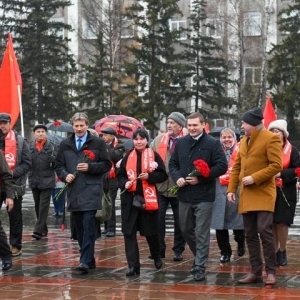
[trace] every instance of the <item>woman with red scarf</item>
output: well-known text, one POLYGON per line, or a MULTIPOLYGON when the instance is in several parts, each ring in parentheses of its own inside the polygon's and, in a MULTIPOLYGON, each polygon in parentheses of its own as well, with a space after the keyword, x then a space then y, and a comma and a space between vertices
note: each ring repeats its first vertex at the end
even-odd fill
POLYGON ((133 134, 133 148, 130 152, 126 154, 121 163, 119 171, 117 175, 120 189, 122 190, 121 195, 121 204, 122 232, 124 236, 126 256, 129 268, 125 276, 132 276, 140 274, 139 249, 136 235, 138 230, 141 236, 145 236, 150 249, 151 256, 154 258, 154 264, 157 269, 161 269, 162 265, 162 261, 160 256, 158 234, 158 199, 157 190, 155 184, 167 180, 168 176, 165 170, 165 167, 160 155, 148 147, 149 136, 146 130, 139 128, 133 134), (142 196, 144 200, 144 210, 140 210, 133 205, 133 198, 137 195, 142 196))
POLYGON ((277 251, 277 261, 278 265, 283 266, 287 265, 286 246, 288 235, 288 227, 292 224, 294 219, 297 200, 296 180, 295 169, 300 166, 300 159, 299 152, 296 147, 292 146, 287 139, 289 135, 287 128, 287 122, 284 120, 277 120, 270 123, 268 129, 278 136, 282 141, 282 154, 283 170, 276 175, 276 193, 277 191, 275 206, 273 221, 273 227, 272 227, 275 243, 275 248, 277 251))
POLYGON ((211 228, 216 229, 216 237, 220 252, 221 255, 220 260, 221 263, 229 263, 232 253, 232 249, 229 240, 229 229, 233 229, 234 239, 237 243, 237 252, 238 256, 243 256, 245 252, 245 236, 242 215, 238 213, 238 193, 236 194, 237 200, 234 204, 227 201, 226 194, 227 189, 232 168, 239 149, 239 144, 237 143, 236 136, 233 130, 229 128, 224 128, 220 134, 220 140, 224 150, 228 164, 227 172, 224 175, 220 176, 216 183, 216 195, 213 210, 211 228))

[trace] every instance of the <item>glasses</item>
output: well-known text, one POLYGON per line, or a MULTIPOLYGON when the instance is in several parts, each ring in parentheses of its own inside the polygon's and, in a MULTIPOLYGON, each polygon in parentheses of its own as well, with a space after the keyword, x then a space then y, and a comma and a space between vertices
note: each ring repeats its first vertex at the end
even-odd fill
POLYGON ((273 129, 269 131, 272 131, 270 132, 277 133, 282 133, 282 131, 277 129, 273 129))

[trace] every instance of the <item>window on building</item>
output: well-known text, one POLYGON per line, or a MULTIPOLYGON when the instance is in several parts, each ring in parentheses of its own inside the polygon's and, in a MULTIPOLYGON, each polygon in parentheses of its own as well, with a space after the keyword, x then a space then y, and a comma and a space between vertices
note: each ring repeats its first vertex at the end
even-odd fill
POLYGON ((185 29, 186 31, 186 20, 170 20, 170 30, 173 31, 178 30, 182 30, 181 34, 180 35, 180 40, 185 40, 187 39, 187 35, 185 29))
POLYGON ((244 70, 244 83, 247 85, 257 85, 261 83, 261 67, 245 67, 244 70))
POLYGON ((83 18, 82 21, 82 38, 85 39, 96 39, 96 33, 97 31, 95 26, 94 26, 89 22, 83 18))
POLYGON ((205 32, 206 36, 208 36, 219 39, 220 38, 221 38, 223 31, 223 24, 221 20, 217 19, 210 19, 208 18, 205 23, 211 25, 213 28, 205 26, 205 32))
POLYGON ((261 36, 262 31, 261 24, 261 13, 259 12, 247 12, 249 13, 245 13, 244 16, 243 31, 245 36, 261 36))
MULTIPOLYGON (((63 27, 62 25, 60 29, 51 28, 50 31, 50 33, 57 36, 58 37, 62 38, 63 40, 64 36, 64 31, 62 27, 63 27)), ((64 23, 64 18, 62 17, 52 17, 54 18, 50 18, 50 22, 57 23, 64 23)))

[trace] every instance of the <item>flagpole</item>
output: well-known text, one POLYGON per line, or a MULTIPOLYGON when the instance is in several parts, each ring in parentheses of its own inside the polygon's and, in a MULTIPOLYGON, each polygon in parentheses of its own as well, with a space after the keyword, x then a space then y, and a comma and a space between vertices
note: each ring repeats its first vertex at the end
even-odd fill
POLYGON ((22 137, 26 136, 24 134, 24 128, 23 113, 22 105, 21 90, 19 83, 17 86, 18 90, 18 94, 20 109, 20 113, 21 129, 21 135, 22 137))

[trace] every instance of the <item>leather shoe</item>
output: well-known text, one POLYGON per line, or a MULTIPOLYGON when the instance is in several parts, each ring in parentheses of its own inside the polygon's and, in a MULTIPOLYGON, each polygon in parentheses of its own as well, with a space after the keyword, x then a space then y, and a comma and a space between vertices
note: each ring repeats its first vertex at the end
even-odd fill
POLYGON ((8 261, 3 261, 2 264, 2 270, 5 271, 9 270, 12 266, 12 261, 10 260, 6 260, 8 261))
POLYGON ((156 269, 161 269, 163 264, 163 261, 160 259, 156 259, 158 260, 154 260, 154 262, 156 269))
POLYGON ((266 279, 265 281, 265 285, 274 285, 276 282, 276 278, 274 274, 268 274, 266 279))
POLYGON ((230 262, 230 256, 228 255, 221 255, 220 262, 222 263, 226 263, 230 262))
POLYGON ((32 237, 36 239, 36 240, 40 240, 42 237, 42 235, 38 233, 34 232, 32 235, 32 237))
POLYGON ((81 263, 75 270, 75 274, 79 275, 83 275, 88 274, 89 270, 89 266, 83 263, 81 263))
POLYGON ((238 279, 238 283, 245 284, 249 284, 253 283, 262 282, 263 279, 262 276, 260 276, 250 273, 252 274, 249 274, 245 277, 239 280, 238 279))
POLYGON ((200 269, 198 265, 196 268, 195 266, 194 280, 197 281, 203 281, 205 279, 204 270, 200 269))
POLYGON ((115 237, 115 233, 113 232, 107 232, 106 235, 106 237, 115 237))
POLYGON ((173 261, 182 261, 183 259, 183 257, 181 253, 179 253, 175 252, 173 257, 173 261))
POLYGON ((127 273, 126 271, 126 276, 129 276, 140 275, 140 267, 132 267, 128 268, 127 273))

